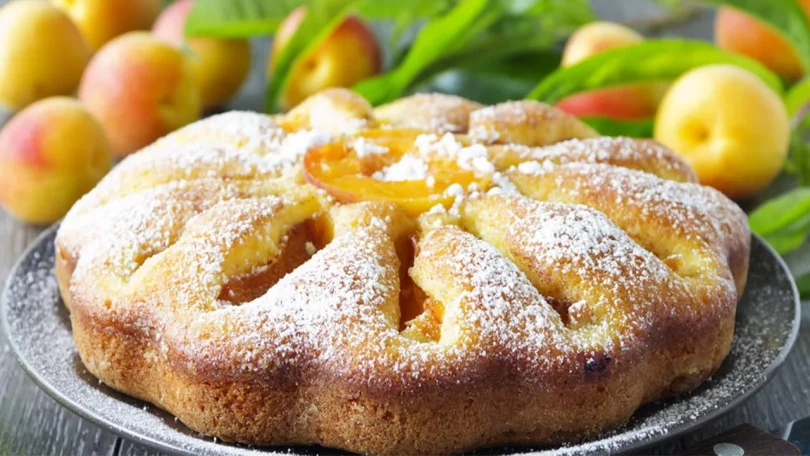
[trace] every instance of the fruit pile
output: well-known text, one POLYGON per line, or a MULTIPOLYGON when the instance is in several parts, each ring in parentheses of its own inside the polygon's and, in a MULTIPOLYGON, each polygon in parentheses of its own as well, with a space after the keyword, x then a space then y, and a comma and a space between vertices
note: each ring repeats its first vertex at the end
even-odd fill
MULTIPOLYGON (((804 116, 810 93, 810 57, 801 50, 810 51, 810 0, 712 1, 738 7, 721 6, 716 13, 715 44, 685 40, 650 40, 625 25, 595 21, 586 0, 561 2, 485 0, 385 3, 360 0, 329 0, 310 12, 305 0, 295 9, 269 0, 175 0, 162 9, 164 0, 12 0, 0 9, 0 108, 16 113, 0 132, 0 206, 26 222, 49 223, 57 220, 120 159, 226 103, 239 90, 251 69, 250 36, 274 33, 266 96, 268 110, 289 110, 310 95, 330 86, 351 87, 377 105, 417 90, 430 90, 443 74, 500 76, 486 91, 459 83, 449 90, 490 103, 518 95, 552 104, 585 120, 604 135, 652 136, 692 164, 701 181, 738 200, 756 196, 784 170, 798 174, 801 185, 810 185, 810 149, 791 127, 791 115, 804 116), (375 33, 362 18, 390 22, 375 33), (554 44, 568 38, 561 56, 554 44)), ((384 182, 368 177, 392 166, 359 152, 355 144, 338 144, 306 158, 306 179, 350 200, 358 194, 396 200, 415 211, 434 205, 450 181, 476 182, 478 176, 431 159, 419 163, 434 180, 428 185, 402 153, 402 177, 384 182)), ((785 211, 796 203, 810 208, 810 190, 803 186, 753 213, 751 226, 783 253, 801 243, 810 226, 808 211, 785 211)), ((401 137, 380 131, 368 134, 387 135, 393 151, 401 137)))
MULTIPOLYGON (((44 224, 58 220, 109 171, 113 163, 174 130, 200 118, 204 112, 223 106, 240 88, 252 67, 249 40, 186 36, 184 27, 195 0, 177 0, 161 11, 161 0, 13 0, 0 8, 0 109, 17 113, 0 132, 0 203, 10 214, 26 222, 44 224)), ((354 18, 344 21, 320 49, 316 49, 296 70, 297 84, 285 93, 284 104, 288 109, 326 85, 350 85, 381 70, 381 53, 376 38, 365 24, 354 18), (369 58, 345 59, 342 53, 353 50, 369 58)), ((306 13, 301 7, 291 14, 276 35, 273 55, 286 45, 306 13)), ((267 71, 271 73, 275 60, 270 60, 267 71)))
MULTIPOLYGON (((790 131, 787 109, 777 93, 748 71, 729 64, 715 64, 698 67, 688 72, 672 83, 641 83, 622 85, 575 94, 560 101, 557 106, 570 113, 583 118, 641 119, 655 117, 654 138, 675 151, 694 168, 703 184, 713 186, 732 198, 740 199, 752 196, 769 184, 782 169, 788 149, 790 131)), ((716 40, 719 45, 757 58, 785 78, 801 77, 801 69, 797 58, 790 54, 790 48, 765 26, 745 15, 729 8, 720 8, 716 21, 716 40), (778 58, 773 55, 773 48, 783 52, 778 58)), ((581 27, 568 40, 562 59, 562 67, 570 67, 599 53, 640 43, 645 39, 633 30, 615 23, 595 22, 581 27)))

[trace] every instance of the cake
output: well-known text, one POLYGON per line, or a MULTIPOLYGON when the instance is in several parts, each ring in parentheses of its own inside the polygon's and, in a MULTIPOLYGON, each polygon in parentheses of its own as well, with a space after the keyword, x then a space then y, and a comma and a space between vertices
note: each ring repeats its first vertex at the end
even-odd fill
POLYGON ((713 374, 728 353, 733 335, 736 306, 745 285, 751 239, 744 213, 720 192, 698 184, 694 172, 667 148, 651 140, 601 137, 586 124, 548 105, 521 100, 488 107, 451 95, 415 95, 375 109, 353 92, 330 88, 283 115, 234 112, 212 116, 173 133, 123 161, 69 212, 56 239, 57 276, 79 354, 88 371, 110 387, 165 409, 195 431, 230 442, 277 445, 314 444, 372 454, 450 453, 505 444, 549 445, 583 440, 623 424, 646 402, 691 391, 713 374))

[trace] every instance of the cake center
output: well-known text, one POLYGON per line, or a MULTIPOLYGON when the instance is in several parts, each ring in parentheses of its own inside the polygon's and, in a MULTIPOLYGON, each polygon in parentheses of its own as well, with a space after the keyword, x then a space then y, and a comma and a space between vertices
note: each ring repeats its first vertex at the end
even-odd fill
POLYGON ((398 204, 411 214, 423 213, 438 205, 450 208, 457 197, 468 191, 487 189, 492 185, 495 166, 489 161, 487 148, 479 144, 471 144, 465 137, 448 134, 441 136, 414 129, 380 129, 365 131, 357 135, 311 149, 304 158, 304 172, 307 181, 325 190, 340 202, 387 201, 398 204))

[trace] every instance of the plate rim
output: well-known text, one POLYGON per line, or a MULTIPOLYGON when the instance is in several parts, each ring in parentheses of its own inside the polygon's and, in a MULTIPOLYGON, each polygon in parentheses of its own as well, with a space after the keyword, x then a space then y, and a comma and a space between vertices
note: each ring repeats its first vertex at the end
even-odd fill
MULTIPOLYGON (((25 249, 10 269, 0 296, 0 324, 18 363, 35 384, 59 404, 84 419, 119 436, 154 449, 172 454, 196 455, 194 451, 166 443, 160 440, 140 434, 110 421, 94 413, 87 407, 73 400, 50 384, 20 355, 21 351, 12 338, 8 318, 8 303, 12 280, 17 274, 23 263, 44 241, 58 230, 61 222, 57 222, 40 233, 25 249)), ((793 348, 798 337, 801 323, 801 301, 793 275, 781 256, 763 239, 754 233, 750 236, 761 244, 788 277, 794 304, 794 318, 785 343, 753 387, 732 398, 725 407, 715 409, 702 415, 695 420, 668 429, 666 433, 654 436, 648 440, 643 440, 623 446, 619 452, 631 452, 641 450, 666 441, 681 435, 690 430, 701 427, 738 407, 770 382, 775 374, 784 363, 793 348)), ((257 455, 279 453, 272 452, 256 451, 257 455)), ((571 450, 575 449, 577 445, 571 445, 571 450)), ((560 445, 559 449, 566 448, 560 445)))

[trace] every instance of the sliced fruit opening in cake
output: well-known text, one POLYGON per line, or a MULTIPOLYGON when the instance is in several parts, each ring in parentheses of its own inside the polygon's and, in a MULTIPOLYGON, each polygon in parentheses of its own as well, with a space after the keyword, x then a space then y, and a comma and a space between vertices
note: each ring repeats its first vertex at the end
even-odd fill
POLYGON ((263 295, 284 276, 294 270, 305 262, 318 250, 323 246, 319 238, 317 224, 313 218, 293 227, 284 238, 278 255, 269 263, 258 267, 247 274, 231 277, 223 286, 218 300, 237 305, 249 302, 263 295))

